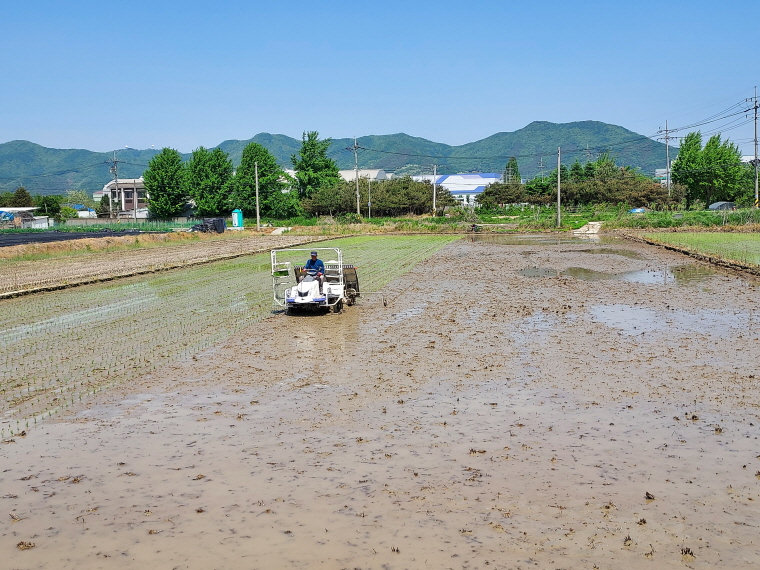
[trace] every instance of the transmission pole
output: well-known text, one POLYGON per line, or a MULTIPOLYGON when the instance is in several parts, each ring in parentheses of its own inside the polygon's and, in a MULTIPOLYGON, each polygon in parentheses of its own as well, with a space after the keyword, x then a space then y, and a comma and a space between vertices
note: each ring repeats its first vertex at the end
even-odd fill
MULTIPOLYGON (((117 167, 118 163, 124 161, 117 160, 116 157, 115 151, 113 151, 113 159, 105 162, 111 164, 110 171, 113 174, 114 178, 116 193, 116 199, 118 200, 119 196, 118 177, 118 171, 117 167)), ((114 218, 113 201, 109 195, 109 204, 110 214, 111 218, 114 218)), ((134 204, 136 206, 136 200, 134 204)))
POLYGON ((586 162, 591 162, 592 157, 592 153, 589 147, 588 142, 586 148, 584 152, 586 160, 586 162))
POLYGON ((755 87, 754 96, 753 98, 747 99, 747 102, 752 102, 752 108, 754 112, 754 156, 753 163, 755 175, 755 198, 754 205, 755 209, 760 208, 760 196, 758 192, 758 169, 760 165, 760 162, 758 158, 758 110, 759 106, 758 104, 757 87, 755 87))
POLYGON ((668 121, 666 120, 665 124, 666 126, 664 130, 660 129, 660 133, 664 132, 664 137, 658 137, 665 141, 666 149, 666 185, 668 192, 668 196, 671 197, 670 167, 669 152, 669 140, 676 137, 670 137, 669 133, 671 132, 668 128, 668 121))
POLYGON ((543 183, 544 180, 544 169, 545 167, 543 161, 543 157, 540 157, 539 163, 538 164, 539 174, 543 183))
POLYGON ((560 228, 561 226, 561 147, 558 147, 558 156, 557 179, 557 227, 560 228))
POLYGON ((255 162, 255 185, 256 207, 256 212, 257 232, 260 231, 260 217, 259 194, 259 187, 258 166, 258 162, 255 162))
POLYGON ((432 206, 433 217, 437 216, 436 215, 436 196, 437 190, 436 186, 437 174, 437 165, 433 165, 433 208, 432 206))
POLYGON ((355 137, 353 147, 350 147, 353 149, 355 160, 355 168, 356 190, 356 197, 357 215, 361 217, 360 210, 360 203, 359 180, 358 157, 358 147, 357 140, 355 137))

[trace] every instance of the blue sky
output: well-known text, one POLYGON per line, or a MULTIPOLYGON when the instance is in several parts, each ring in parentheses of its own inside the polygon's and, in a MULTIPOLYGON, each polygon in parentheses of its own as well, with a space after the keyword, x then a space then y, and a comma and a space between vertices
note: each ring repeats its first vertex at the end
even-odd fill
MULTIPOLYGON (((123 148, 173 147, 185 152, 231 139, 247 139, 262 131, 299 137, 304 130, 318 130, 321 136, 333 138, 402 132, 449 144, 472 142, 500 131, 514 131, 535 120, 558 122, 599 119, 649 136, 665 125, 680 126, 704 119, 752 95, 760 74, 755 66, 758 26, 750 4, 698 1, 628 2, 389 1, 381 2, 315 1, 261 2, 132 1, 112 3, 90 1, 50 2, 6 2, 0 10, 0 76, 0 143, 21 138, 55 148, 84 148, 101 151, 123 148)), ((724 133, 751 153, 752 124, 724 133)))

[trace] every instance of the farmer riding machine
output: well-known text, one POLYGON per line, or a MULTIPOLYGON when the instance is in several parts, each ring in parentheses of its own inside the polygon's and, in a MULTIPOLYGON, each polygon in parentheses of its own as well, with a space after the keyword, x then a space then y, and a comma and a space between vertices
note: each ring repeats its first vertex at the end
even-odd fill
POLYGON ((355 266, 344 263, 341 248, 315 248, 309 249, 289 248, 271 251, 271 262, 273 286, 273 296, 275 304, 284 308, 288 314, 301 310, 332 310, 336 313, 341 311, 344 304, 353 305, 360 294, 358 278, 355 266), (321 289, 315 270, 305 270, 303 264, 294 264, 295 256, 303 256, 305 252, 316 251, 333 258, 324 262, 325 270, 321 289))

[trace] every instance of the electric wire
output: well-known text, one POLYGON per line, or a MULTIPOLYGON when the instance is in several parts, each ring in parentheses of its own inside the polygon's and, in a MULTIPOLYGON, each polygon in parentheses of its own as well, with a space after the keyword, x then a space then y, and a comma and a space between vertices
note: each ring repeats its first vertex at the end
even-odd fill
MULTIPOLYGON (((702 134, 707 136, 735 129, 750 123, 753 119, 746 119, 746 113, 752 109, 747 109, 747 101, 740 101, 703 119, 678 127, 667 130, 672 133, 695 128, 727 119, 736 118, 721 126, 710 129, 702 134), (744 118, 737 117, 744 114, 744 118)), ((652 135, 640 135, 634 138, 605 145, 563 148, 563 152, 567 157, 581 153, 591 153, 598 154, 615 149, 619 151, 634 150, 638 145, 655 143, 654 138, 663 133, 663 129, 652 135)), ((430 154, 411 153, 383 150, 359 145, 357 150, 388 155, 449 161, 481 161, 504 160, 508 155, 485 156, 434 155, 430 154)), ((47 178, 80 173, 111 163, 113 161, 104 161, 99 163, 78 168, 40 174, 6 177, 0 177, 0 180, 10 181, 47 178)), ((509 155, 519 159, 540 158, 553 155, 554 151, 548 151, 509 155)), ((147 164, 118 161, 122 164, 147 168, 147 164)), ((672 137, 676 140, 683 140, 684 137, 672 137)), ((754 139, 740 139, 744 142, 754 139)))

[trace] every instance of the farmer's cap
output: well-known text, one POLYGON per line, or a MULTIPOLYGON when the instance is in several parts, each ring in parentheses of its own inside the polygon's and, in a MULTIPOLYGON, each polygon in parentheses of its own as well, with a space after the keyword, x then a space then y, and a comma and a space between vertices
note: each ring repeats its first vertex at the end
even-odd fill
POLYGON ((311 251, 311 255, 310 253, 311 256, 316 256, 318 255, 316 251, 311 251))

